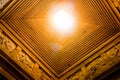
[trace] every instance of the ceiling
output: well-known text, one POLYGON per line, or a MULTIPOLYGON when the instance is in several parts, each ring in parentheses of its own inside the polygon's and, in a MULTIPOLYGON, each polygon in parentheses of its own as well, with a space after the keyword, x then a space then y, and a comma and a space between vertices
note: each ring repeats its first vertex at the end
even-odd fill
POLYGON ((3 0, 1 1, 6 1, 2 7, 0 6, 1 15, 0 13, 1 22, 4 26, 5 24, 9 25, 4 27, 15 36, 22 44, 24 46, 29 50, 31 51, 34 56, 38 58, 40 62, 48 68, 55 76, 60 77, 67 73, 71 71, 71 69, 76 70, 76 66, 81 64, 86 61, 87 61, 87 57, 88 58, 94 54, 92 51, 96 50, 97 48, 116 34, 120 31, 120 26, 119 22, 120 18, 119 13, 119 9, 117 10, 112 2, 114 0, 58 0, 26 0, 3 0), (52 7, 56 7, 58 3, 59 4, 63 3, 66 5, 71 4, 73 4, 74 8, 74 12, 77 16, 77 24, 76 22, 77 31, 72 35, 64 39, 60 39, 58 34, 56 34, 56 32, 51 29, 51 25, 48 22, 48 16, 50 11, 52 7), (55 48, 58 47, 61 46, 61 48, 55 48))

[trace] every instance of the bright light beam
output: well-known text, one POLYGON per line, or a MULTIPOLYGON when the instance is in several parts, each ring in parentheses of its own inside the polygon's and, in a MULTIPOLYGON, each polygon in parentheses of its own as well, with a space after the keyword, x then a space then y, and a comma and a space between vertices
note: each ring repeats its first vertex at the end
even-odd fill
POLYGON ((75 25, 74 27, 75 23, 75 21, 74 17, 65 11, 63 10, 59 10, 61 11, 55 12, 57 13, 53 15, 52 21, 54 29, 58 32, 63 35, 67 35, 71 34, 74 30, 75 25))

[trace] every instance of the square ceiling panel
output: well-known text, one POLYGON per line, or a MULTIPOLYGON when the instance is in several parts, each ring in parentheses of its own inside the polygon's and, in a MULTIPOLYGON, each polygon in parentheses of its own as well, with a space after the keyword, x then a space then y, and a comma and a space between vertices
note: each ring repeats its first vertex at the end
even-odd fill
POLYGON ((92 51, 109 39, 117 33, 119 32, 119 25, 116 21, 114 17, 113 18, 112 13, 109 12, 104 3, 102 0, 101 1, 95 0, 66 0, 58 0, 43 0, 45 1, 40 1, 28 12, 22 17, 22 19, 17 20, 17 19, 10 22, 10 20, 5 20, 6 23, 11 24, 12 24, 11 29, 13 29, 29 46, 31 48, 35 51, 35 55, 40 59, 42 58, 49 67, 51 67, 52 71, 59 75, 66 72, 70 70, 69 68, 73 65, 79 61, 81 62, 85 60, 82 59, 92 51), (57 33, 57 31, 53 30, 52 26, 50 21, 52 21, 52 11, 54 12, 54 8, 56 12, 58 10, 64 9, 64 8, 70 12, 73 13, 73 16, 76 17, 76 23, 74 27, 76 27, 76 29, 74 33, 68 36, 62 36, 57 33))

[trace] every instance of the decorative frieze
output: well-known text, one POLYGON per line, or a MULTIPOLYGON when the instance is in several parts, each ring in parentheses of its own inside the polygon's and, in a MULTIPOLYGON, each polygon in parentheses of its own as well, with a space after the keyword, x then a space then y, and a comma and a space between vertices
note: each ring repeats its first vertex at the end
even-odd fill
POLYGON ((68 80, 92 80, 99 75, 110 68, 116 64, 120 62, 120 43, 117 44, 108 50, 103 53, 98 57, 90 63, 81 68, 81 70, 76 73, 68 78, 68 80))
POLYGON ((26 68, 24 69, 30 71, 28 72, 32 71, 34 64, 34 63, 30 58, 25 52, 21 51, 21 53, 20 51, 16 57, 16 61, 18 61, 18 63, 22 66, 20 67, 26 68))
POLYGON ((7 53, 12 51, 16 48, 16 44, 11 40, 4 34, 2 34, 2 30, 0 30, 0 48, 7 52, 7 53))
POLYGON ((16 43, 11 40, 13 39, 11 39, 5 34, 4 33, 0 28, 0 49, 6 54, 13 60, 17 63, 15 64, 17 64, 24 70, 30 74, 34 79, 39 80, 50 80, 50 78, 46 75, 42 69, 40 69, 40 66, 34 61, 30 58, 31 57, 27 55, 29 54, 25 53, 24 49, 23 51, 22 48, 19 47, 16 43))
POLYGON ((35 73, 31 75, 35 77, 37 78, 35 79, 42 80, 50 80, 48 78, 43 72, 40 68, 38 64, 36 62, 32 71, 32 73, 35 73))

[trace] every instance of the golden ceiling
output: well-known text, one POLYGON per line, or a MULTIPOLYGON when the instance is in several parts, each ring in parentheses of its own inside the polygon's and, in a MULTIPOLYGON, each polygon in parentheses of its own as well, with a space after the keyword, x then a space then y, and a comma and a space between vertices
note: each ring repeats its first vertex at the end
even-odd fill
POLYGON ((34 57, 38 59, 41 64, 42 65, 48 69, 50 73, 51 73, 56 77, 58 78, 69 75, 68 76, 77 71, 81 67, 87 64, 91 61, 87 59, 95 54, 100 48, 99 49, 100 45, 102 47, 106 45, 105 42, 107 41, 118 33, 120 32, 120 22, 119 24, 120 16, 120 9, 119 5, 116 9, 116 5, 114 3, 115 0, 2 0, 3 2, 4 3, 0 2, 0 4, 5 4, 0 6, 0 24, 2 25, 1 29, 5 29, 6 32, 10 32, 12 36, 13 36, 17 39, 21 46, 24 46, 24 50, 28 49, 31 53, 32 54, 26 53, 30 56, 35 56, 31 58, 35 59, 34 58, 34 57), (54 5, 60 4, 61 3, 65 3, 65 5, 69 5, 67 4, 70 3, 74 4, 75 9, 78 20, 77 21, 77 30, 75 34, 65 39, 59 40, 59 38, 57 34, 56 35, 54 31, 51 32, 51 27, 46 21, 48 17, 49 11, 54 5), (56 47, 57 45, 58 44, 63 47, 62 48, 57 50, 53 47, 56 47))

